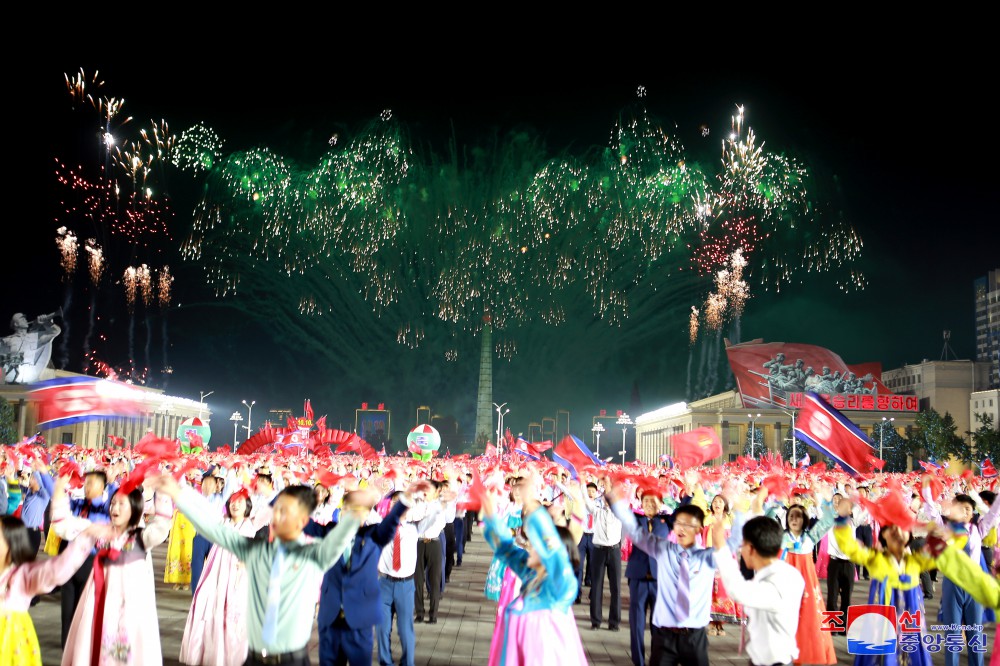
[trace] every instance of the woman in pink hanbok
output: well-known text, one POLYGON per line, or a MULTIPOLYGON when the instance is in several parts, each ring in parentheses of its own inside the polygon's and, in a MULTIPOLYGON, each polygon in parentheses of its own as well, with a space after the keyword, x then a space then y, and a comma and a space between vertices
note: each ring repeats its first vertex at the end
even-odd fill
MULTIPOLYGON (((162 655, 156 606, 151 550, 166 540, 172 523, 173 507, 169 498, 157 495, 154 502, 155 510, 145 527, 139 527, 144 505, 142 488, 129 491, 124 483, 111 499, 109 515, 112 537, 97 542, 97 553, 91 575, 84 589, 70 627, 61 666, 162 666, 162 655)), ((68 498, 57 490, 53 503, 53 526, 63 539, 72 540, 90 525, 90 520, 70 515, 68 498)))
MULTIPOLYGON (((548 513, 531 493, 523 498, 523 523, 526 540, 525 548, 518 547, 503 524, 498 521, 491 497, 487 494, 483 501, 482 509, 485 522, 484 538, 504 564, 521 582, 519 593, 504 607, 503 615, 498 618, 499 641, 494 642, 489 657, 489 666, 548 666, 552 664, 571 666, 587 664, 572 607, 579 589, 576 572, 578 553, 571 532, 566 528, 557 528, 548 513)), ((531 473, 527 476, 528 488, 533 487, 531 473)))
MULTIPOLYGON (((248 583, 244 565, 230 552, 214 544, 208 554, 204 570, 193 596, 190 610, 184 629, 179 659, 184 664, 195 666, 240 666, 245 662, 248 652, 248 635, 246 629, 246 618, 248 583)), ((263 525, 250 520, 252 505, 247 489, 240 489, 231 496, 226 505, 226 519, 244 536, 253 537, 263 525)), ((269 510, 256 513, 258 521, 271 517, 269 510)))

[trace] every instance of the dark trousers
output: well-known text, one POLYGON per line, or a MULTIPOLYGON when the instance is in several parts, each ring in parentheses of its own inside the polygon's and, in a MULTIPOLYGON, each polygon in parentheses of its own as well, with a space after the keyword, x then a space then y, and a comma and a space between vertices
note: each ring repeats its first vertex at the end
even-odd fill
POLYGON ((65 649, 66 642, 76 609, 85 586, 90 576, 94 561, 94 555, 91 553, 74 575, 61 586, 61 619, 62 623, 61 646, 65 649))
POLYGON ((701 628, 684 631, 673 631, 653 625, 651 631, 651 645, 650 666, 708 666, 708 642, 705 628, 701 628))
POLYGON ((415 574, 415 616, 424 616, 427 608, 425 601, 425 593, 429 591, 430 603, 430 619, 436 619, 441 593, 441 583, 442 559, 441 542, 438 538, 427 540, 420 538, 417 543, 417 558, 415 574))
MULTIPOLYGON (((307 653, 303 657, 288 661, 282 662, 282 666, 312 666, 307 653)), ((246 661, 244 662, 244 666, 270 666, 264 662, 255 659, 254 655, 249 655, 246 661)))
POLYGON ((644 640, 647 610, 650 614, 650 622, 655 604, 657 589, 657 581, 653 579, 642 579, 628 578, 630 593, 629 618, 630 632, 630 643, 632 662, 636 666, 646 666, 644 640))
POLYGON ((582 589, 584 585, 591 586, 591 573, 590 569, 591 563, 591 557, 593 549, 593 533, 584 533, 578 547, 580 564, 578 572, 579 589, 578 596, 582 595, 582 589))
POLYGON ((455 564, 456 554, 456 537, 455 522, 446 523, 444 530, 445 540, 445 581, 450 580, 451 572, 455 564))
POLYGON ((468 511, 465 517, 465 542, 470 543, 472 539, 472 535, 476 520, 476 514, 472 511, 468 511))
POLYGON ((846 613, 851 601, 855 574, 854 564, 848 560, 831 557, 828 564, 827 577, 827 611, 841 611, 846 613), (840 606, 836 604, 838 595, 840 599, 840 606))
POLYGON ((28 528, 27 531, 32 553, 37 554, 42 542, 43 530, 40 528, 28 528))
POLYGON ((196 591, 204 566, 205 561, 213 544, 200 534, 195 534, 192 543, 191 576, 190 589, 192 594, 196 591))
POLYGON ((461 566, 464 553, 466 522, 464 516, 463 518, 459 518, 454 521, 455 541, 455 546, 456 566, 461 566))
MULTIPOLYGON (((869 523, 868 525, 860 525, 855 528, 857 540, 869 549, 873 547, 873 532, 872 527, 869 523)), ((860 565, 856 565, 857 574, 867 579, 869 578, 868 569, 860 565)))
POLYGON ((620 625, 621 618, 620 597, 620 585, 622 573, 621 560, 621 545, 619 543, 610 547, 594 545, 592 559, 590 607, 591 622, 598 625, 602 623, 603 612, 602 607, 605 574, 608 574, 610 593, 610 606, 608 622, 608 627, 616 627, 620 625))
POLYGON ((368 626, 358 629, 351 629, 344 620, 338 621, 319 630, 319 658, 320 666, 369 666, 372 662, 372 654, 374 646, 374 633, 373 626, 368 626))

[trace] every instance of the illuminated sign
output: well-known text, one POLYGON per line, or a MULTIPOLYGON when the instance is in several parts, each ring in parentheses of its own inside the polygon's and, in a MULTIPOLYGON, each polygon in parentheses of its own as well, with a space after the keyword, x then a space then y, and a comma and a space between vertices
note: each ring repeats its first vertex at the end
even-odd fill
MULTIPOLYGON (((863 394, 819 394, 822 398, 836 409, 842 410, 883 411, 900 411, 919 412, 919 397, 911 395, 881 394, 877 395, 863 394)), ((804 405, 804 393, 790 393, 788 397, 787 407, 798 409, 804 405)))

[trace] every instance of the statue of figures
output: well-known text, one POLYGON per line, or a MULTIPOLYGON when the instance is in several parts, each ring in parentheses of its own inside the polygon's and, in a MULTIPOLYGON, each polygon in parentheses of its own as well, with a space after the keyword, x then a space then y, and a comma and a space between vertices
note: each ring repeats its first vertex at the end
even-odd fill
POLYGON ((30 324, 23 313, 16 313, 11 320, 12 334, 0 339, 0 362, 2 366, 4 383, 28 384, 39 380, 42 372, 48 365, 51 357, 53 339, 62 331, 54 322, 54 318, 62 313, 57 312, 40 316, 30 324))

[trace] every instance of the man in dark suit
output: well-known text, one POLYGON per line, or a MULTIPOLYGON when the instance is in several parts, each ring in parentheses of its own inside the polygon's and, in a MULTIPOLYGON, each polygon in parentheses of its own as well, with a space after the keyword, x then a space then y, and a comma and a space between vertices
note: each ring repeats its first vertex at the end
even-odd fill
MULTIPOLYGON (((655 559, 639 548, 632 549, 626 568, 625 575, 628 581, 630 592, 629 612, 630 642, 632 661, 635 666, 646 666, 644 640, 647 608, 651 617, 657 594, 657 564, 655 559)), ((668 538, 672 528, 669 517, 660 514, 661 502, 659 491, 654 489, 640 490, 643 514, 636 517, 639 529, 659 537, 668 538)))
MULTIPOLYGON (((374 627, 382 621, 382 604, 378 570, 378 564, 383 548, 392 541, 402 516, 411 504, 410 496, 414 486, 410 485, 383 520, 376 524, 368 524, 372 509, 379 499, 372 491, 351 491, 346 495, 342 511, 352 512, 361 519, 362 523, 349 549, 325 574, 322 583, 318 619, 320 645, 319 647, 320 664, 371 664, 374 645, 374 627)), ((334 523, 322 527, 311 520, 305 531, 308 535, 321 537, 334 527, 334 523)))

